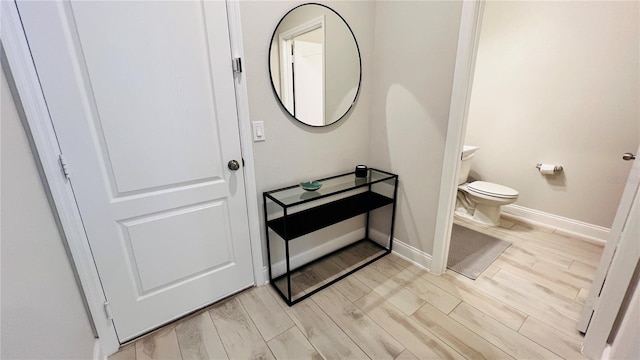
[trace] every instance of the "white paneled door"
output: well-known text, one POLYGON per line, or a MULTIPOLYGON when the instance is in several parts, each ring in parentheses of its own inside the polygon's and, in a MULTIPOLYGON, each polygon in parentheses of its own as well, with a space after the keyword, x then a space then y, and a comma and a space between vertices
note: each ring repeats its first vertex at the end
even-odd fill
MULTIPOLYGON (((315 126, 325 126, 325 106, 324 81, 325 77, 324 64, 323 44, 298 40, 294 40, 294 76, 295 112, 296 118, 304 120, 305 123, 315 126)), ((322 31, 319 29, 313 31, 322 31)))
POLYGON ((640 195, 640 159, 636 158, 640 151, 640 146, 634 158, 623 158, 628 161, 633 161, 618 208, 593 281, 579 320, 578 330, 587 334, 592 334, 585 337, 585 354, 592 358, 600 356, 616 316, 614 309, 613 299, 620 301, 616 306, 618 307, 631 281, 640 251, 637 234, 638 230, 638 199, 640 195), (588 331, 591 324, 592 318, 599 312, 600 315, 601 326, 592 331, 588 331), (587 346, 587 338, 598 339, 587 346), (610 298, 606 305, 602 300, 606 297, 610 298), (605 289, 609 289, 610 294, 605 296, 605 289), (604 310, 598 310, 601 306, 604 310))
POLYGON ((226 6, 224 1, 74 1, 70 2, 24 1, 18 7, 40 80, 101 281, 110 306, 116 331, 122 343, 165 323, 254 284, 242 167, 234 172, 227 164, 232 160, 241 161, 241 157, 226 6))

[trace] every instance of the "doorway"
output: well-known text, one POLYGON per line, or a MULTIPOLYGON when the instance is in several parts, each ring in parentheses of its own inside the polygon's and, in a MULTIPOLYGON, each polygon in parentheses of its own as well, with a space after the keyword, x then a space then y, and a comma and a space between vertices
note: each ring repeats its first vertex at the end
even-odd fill
POLYGON ((280 51, 280 92, 285 108, 295 117, 313 126, 325 126, 325 16, 321 16, 282 32, 278 36, 278 44, 280 51))
POLYGON ((631 165, 619 159, 623 153, 637 148, 637 125, 617 126, 622 118, 637 119, 637 107, 633 111, 633 96, 637 99, 638 87, 623 79, 635 79, 634 75, 620 70, 618 75, 604 75, 603 71, 628 68, 625 62, 637 62, 637 43, 628 49, 622 42, 625 37, 610 34, 614 24, 633 29, 633 15, 638 11, 614 9, 596 9, 597 4, 530 4, 522 6, 540 6, 546 9, 525 9, 520 13, 504 10, 496 16, 496 9, 490 8, 490 21, 501 19, 517 28, 512 31, 498 31, 495 25, 482 23, 483 38, 492 38, 493 42, 484 47, 500 50, 499 37, 511 39, 511 46, 504 48, 503 57, 519 57, 510 64, 499 63, 503 69, 488 75, 475 71, 487 59, 486 52, 476 54, 481 37, 480 28, 488 6, 519 6, 515 4, 478 3, 464 8, 446 149, 447 154, 443 172, 436 238, 443 241, 434 245, 433 271, 441 272, 445 269, 451 223, 456 187, 454 180, 458 170, 457 162, 463 145, 479 145, 478 155, 487 154, 476 165, 481 179, 509 186, 519 191, 521 195, 513 210, 541 209, 542 215, 559 214, 552 219, 570 231, 605 240, 631 165), (497 143, 503 142, 508 146, 494 151, 492 144, 464 142, 464 133, 480 126, 495 137, 484 134, 476 136, 497 143), (543 45, 556 44, 566 37, 574 43, 559 54, 553 51, 538 51, 541 56, 523 55, 527 50, 538 49, 548 36, 553 37, 543 45), (545 178, 534 168, 539 161, 564 165, 565 173, 545 178), (571 6, 581 6, 580 23, 571 26, 560 20, 571 6), (522 100, 504 100, 499 107, 489 101, 503 88, 515 95, 524 95, 522 100), (495 91, 487 92, 480 102, 471 96, 472 81, 475 75, 474 92, 478 85, 493 86, 495 91), (596 188, 609 194, 605 199, 574 200, 580 194, 593 194, 596 188), (598 41, 586 40, 581 29, 599 26, 598 41), (477 103, 485 104, 488 124, 479 125, 471 122, 482 115, 477 103), (497 120, 506 115, 522 129, 514 129, 497 120), (537 123, 518 123, 532 113, 540 117, 537 123), (530 36, 537 31, 538 42, 516 37, 519 32, 530 36), (543 92, 531 93, 527 86, 542 84, 543 92), (531 66, 517 73, 517 63, 531 62, 531 66), (521 140, 514 133, 523 129, 529 138, 521 140), (545 96, 554 97, 543 106, 539 105, 545 96), (608 59, 615 64, 593 66, 608 59), (567 59, 577 54, 578 59, 567 65, 567 59), (515 89, 507 86, 514 79, 519 87, 515 89), (527 142, 536 142, 540 145, 532 150, 527 142), (616 39, 615 44, 603 40, 609 36, 616 39), (598 213, 608 213, 608 219, 598 218, 598 213), (535 18, 542 11, 546 11, 548 16, 535 18), (523 80, 527 76, 535 76, 533 80, 523 80), (549 95, 556 89, 562 94, 549 95), (532 110, 527 107, 532 104, 537 106, 532 110), (598 118, 588 120, 596 113, 598 118), (586 126, 593 121, 595 126, 586 126), (469 116, 475 117, 467 123, 469 116), (599 130, 587 132, 595 127, 599 130), (599 144, 610 144, 603 148, 599 144), (584 23, 588 18, 591 25, 584 23))
POLYGON ((322 29, 317 29, 297 38, 292 41, 292 48, 294 61, 293 68, 293 72, 294 84, 293 88, 294 98, 294 116, 308 120, 310 125, 321 126, 325 125, 324 86, 324 49, 323 42, 308 41, 304 39, 307 36, 314 36, 318 33, 322 34, 322 29))

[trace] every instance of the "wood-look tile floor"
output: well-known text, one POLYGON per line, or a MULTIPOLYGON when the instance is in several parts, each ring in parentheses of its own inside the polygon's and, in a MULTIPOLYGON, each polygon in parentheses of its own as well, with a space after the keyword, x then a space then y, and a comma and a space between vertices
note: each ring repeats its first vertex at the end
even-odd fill
POLYGON ((393 254, 389 255, 292 307, 286 306, 269 286, 252 288, 179 321, 164 327, 111 355, 110 360, 181 359, 410 359, 582 359, 580 352, 582 337, 576 330, 577 320, 596 268, 603 247, 582 240, 562 235, 551 230, 505 221, 500 228, 485 228, 457 218, 457 223, 513 243, 475 282, 449 270, 442 276, 435 276, 393 254))

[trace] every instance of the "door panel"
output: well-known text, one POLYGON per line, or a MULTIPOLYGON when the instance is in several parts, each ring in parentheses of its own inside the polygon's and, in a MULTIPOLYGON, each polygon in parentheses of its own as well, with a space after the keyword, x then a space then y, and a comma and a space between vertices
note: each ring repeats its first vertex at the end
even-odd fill
POLYGON ((124 244, 129 255, 129 266, 139 288, 139 296, 145 295, 151 291, 156 291, 160 288, 172 285, 177 282, 190 280, 194 277, 205 275, 233 262, 232 245, 227 241, 212 242, 211 239, 230 239, 228 225, 228 213, 225 201, 219 201, 165 212, 119 222, 123 233, 124 244), (183 229, 198 229, 198 232, 183 238, 183 229), (174 262, 174 258, 188 258, 189 262, 174 262))
POLYGON ((324 116, 324 63, 323 44, 296 40, 294 41, 295 95, 295 104, 296 116, 305 120, 308 124, 319 126, 325 125, 324 116))
POLYGON ((119 340, 123 342, 253 284, 253 275, 242 169, 232 172, 225 166, 228 160, 241 158, 227 19, 225 2, 133 2, 135 1, 73 2, 19 2, 18 6, 52 120, 71 173, 70 180, 104 289, 113 313, 113 321, 119 340))
POLYGON ((96 108, 95 126, 112 184, 115 196, 125 193, 148 191, 150 189, 222 178, 223 162, 216 150, 220 135, 215 125, 216 112, 213 101, 212 75, 208 57, 210 52, 202 10, 202 4, 198 2, 161 2, 151 5, 146 2, 125 2, 115 5, 108 2, 79 2, 72 3, 73 13, 96 108), (167 142, 165 134, 179 134, 167 142), (189 119, 189 126, 183 126, 185 119, 189 119))
MULTIPOLYGON (((581 313, 577 329, 581 332, 585 333, 588 329, 593 315, 598 303, 603 288, 608 280, 607 276, 621 240, 624 235, 624 230, 629 220, 636 221, 630 214, 634 201, 640 189, 640 159, 635 159, 629 173, 623 193, 606 243, 593 281, 588 295, 581 313)), ((636 153, 640 153, 640 146, 636 153)))

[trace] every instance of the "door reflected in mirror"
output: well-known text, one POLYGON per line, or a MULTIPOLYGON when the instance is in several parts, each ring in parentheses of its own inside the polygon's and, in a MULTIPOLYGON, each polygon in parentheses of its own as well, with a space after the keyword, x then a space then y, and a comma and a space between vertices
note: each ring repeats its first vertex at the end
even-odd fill
POLYGON ((269 63, 272 85, 276 95, 285 110, 298 121, 311 126, 324 126, 329 125, 343 118, 352 107, 358 95, 361 77, 361 65, 359 49, 353 33, 342 17, 333 10, 321 4, 303 4, 288 12, 281 20, 275 30, 271 41, 269 63))

